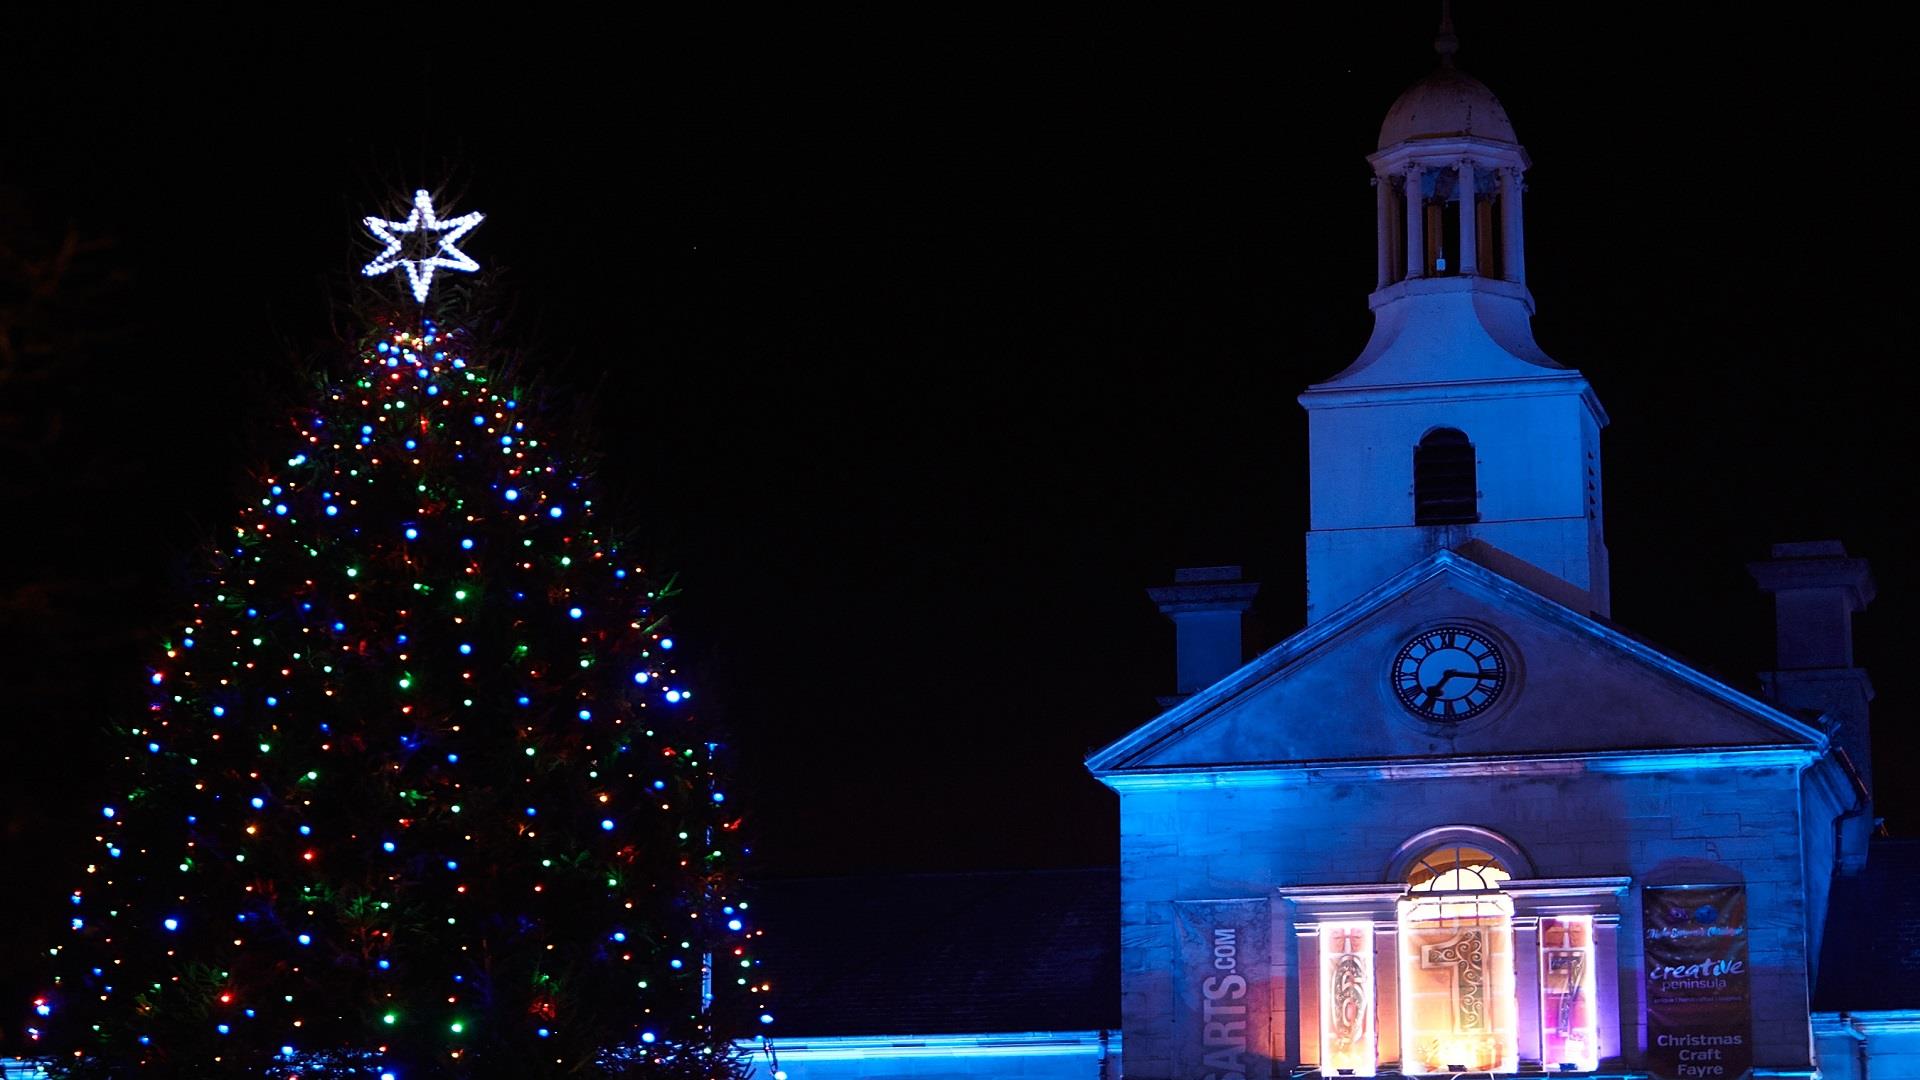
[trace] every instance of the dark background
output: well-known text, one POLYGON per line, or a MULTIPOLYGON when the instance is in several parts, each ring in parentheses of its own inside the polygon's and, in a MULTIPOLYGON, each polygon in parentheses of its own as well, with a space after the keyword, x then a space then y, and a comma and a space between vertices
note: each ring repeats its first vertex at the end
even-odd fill
MULTIPOLYGON (((194 549, 230 517, 307 362, 327 354, 331 308, 371 252, 357 221, 415 186, 445 187, 456 210, 490 215, 465 248, 507 273, 549 382, 578 391, 609 452, 602 473, 661 564, 685 571, 681 639, 704 656, 703 687, 737 729, 767 876, 1106 864, 1116 857, 1114 801, 1078 764, 1085 753, 1148 719, 1172 682, 1171 632, 1141 591, 1181 566, 1238 561, 1264 582, 1258 645, 1300 623, 1306 467, 1299 389, 1342 368, 1365 343, 1374 259, 1367 154, 1388 104, 1432 65, 1433 6, 1382 2, 1316 11, 1270 4, 1247 21, 1052 21, 969 11, 686 24, 550 9, 357 21, 312 7, 297 21, 24 17, 0 89, 0 234, 13 358, 0 376, 4 783, 4 956, 21 956, 58 917, 104 754, 91 734, 141 701, 141 660, 180 610, 194 549), (81 242, 55 288, 43 270, 70 236, 81 242)), ((1918 596, 1905 521, 1912 510, 1913 179, 1891 152, 1915 116, 1908 29, 1835 5, 1781 21, 1732 5, 1609 7, 1462 0, 1460 64, 1499 92, 1531 154, 1527 260, 1544 348, 1587 374, 1614 417, 1604 448, 1616 620, 1744 688, 1771 659, 1771 613, 1742 568, 1775 540, 1837 538, 1874 562, 1883 597, 1858 622, 1860 661, 1876 673, 1880 806, 1896 833, 1920 827, 1899 744, 1918 697, 1904 676, 1918 596)))

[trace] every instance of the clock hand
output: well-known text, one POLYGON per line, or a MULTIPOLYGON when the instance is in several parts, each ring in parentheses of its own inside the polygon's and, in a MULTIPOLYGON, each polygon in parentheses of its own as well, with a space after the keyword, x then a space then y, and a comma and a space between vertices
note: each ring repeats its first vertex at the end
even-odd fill
POLYGON ((1462 671, 1449 669, 1443 673, 1438 681, 1431 687, 1422 687, 1423 691, 1430 696, 1435 695, 1452 679, 1462 677, 1478 679, 1479 675, 1478 671, 1462 671))

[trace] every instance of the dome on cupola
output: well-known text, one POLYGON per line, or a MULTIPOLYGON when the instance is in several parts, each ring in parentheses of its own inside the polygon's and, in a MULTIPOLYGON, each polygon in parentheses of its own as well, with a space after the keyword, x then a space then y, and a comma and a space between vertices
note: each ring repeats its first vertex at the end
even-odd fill
POLYGON ((1447 63, 1405 91, 1389 110, 1381 128, 1378 145, 1381 149, 1409 140, 1470 137, 1512 144, 1519 142, 1502 104, 1486 85, 1447 63))
POLYGON ((1442 24, 1433 45, 1440 58, 1440 66, 1431 74, 1405 90, 1389 110, 1379 133, 1379 150, 1410 140, 1458 138, 1476 138, 1518 145, 1517 137, 1502 104, 1486 85, 1456 68, 1453 59, 1459 45, 1452 26, 1450 5, 1443 5, 1442 24))

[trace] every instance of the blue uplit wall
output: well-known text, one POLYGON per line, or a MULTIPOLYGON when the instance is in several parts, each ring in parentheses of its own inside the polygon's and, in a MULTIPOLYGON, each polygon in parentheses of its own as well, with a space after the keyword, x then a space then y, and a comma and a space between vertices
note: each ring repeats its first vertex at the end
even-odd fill
POLYGON ((764 1047, 755 1046, 753 1080, 966 1080, 972 1078, 1003 1080, 1118 1080, 1119 1033, 1091 1032, 1030 1032, 924 1036, 867 1036, 774 1040, 770 1054, 764 1047))

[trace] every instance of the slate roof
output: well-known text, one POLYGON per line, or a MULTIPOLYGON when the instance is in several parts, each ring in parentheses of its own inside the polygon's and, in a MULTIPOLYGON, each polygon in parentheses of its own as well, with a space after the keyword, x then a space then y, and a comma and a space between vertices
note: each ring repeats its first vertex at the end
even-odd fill
POLYGON ((756 883, 754 907, 766 932, 759 947, 775 991, 775 1039, 840 1035, 939 1034, 1118 1029, 1119 1023, 1119 875, 1116 867, 1084 869, 775 880, 756 883))
POLYGON ((1880 839, 1873 840, 1865 870, 1855 877, 1838 877, 1834 881, 1813 1009, 1820 1012, 1865 1011, 1920 1008, 1920 839, 1880 839))

